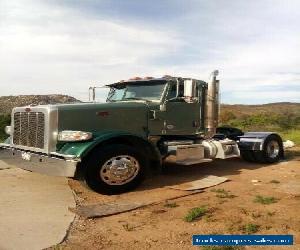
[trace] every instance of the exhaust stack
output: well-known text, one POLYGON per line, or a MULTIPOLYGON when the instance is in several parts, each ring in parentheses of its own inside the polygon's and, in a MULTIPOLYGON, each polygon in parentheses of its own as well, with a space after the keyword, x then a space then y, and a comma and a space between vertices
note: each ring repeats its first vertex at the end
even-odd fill
POLYGON ((216 134, 216 129, 218 125, 219 115, 219 105, 220 107, 219 98, 219 80, 216 79, 219 72, 220 71, 216 70, 211 73, 211 78, 208 87, 206 98, 206 128, 207 132, 206 136, 210 138, 216 134))

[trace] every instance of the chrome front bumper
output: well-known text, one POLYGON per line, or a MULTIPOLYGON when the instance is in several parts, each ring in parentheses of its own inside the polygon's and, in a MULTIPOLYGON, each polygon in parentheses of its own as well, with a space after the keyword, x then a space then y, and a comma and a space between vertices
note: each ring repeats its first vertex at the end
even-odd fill
POLYGON ((0 161, 2 161, 9 165, 12 165, 29 171, 36 172, 48 175, 56 176, 75 177, 76 168, 81 159, 79 159, 71 156, 67 156, 55 154, 49 155, 28 151, 22 150, 12 147, 8 144, 0 144, 0 161))

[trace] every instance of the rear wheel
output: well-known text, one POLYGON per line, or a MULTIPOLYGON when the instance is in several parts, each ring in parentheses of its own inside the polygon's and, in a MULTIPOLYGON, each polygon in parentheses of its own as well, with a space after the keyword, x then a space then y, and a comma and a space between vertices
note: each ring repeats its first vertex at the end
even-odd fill
POLYGON ((85 163, 86 171, 86 182, 90 188, 99 193, 104 194, 116 194, 126 192, 135 188, 141 183, 145 175, 147 164, 146 158, 140 151, 135 148, 125 145, 116 144, 102 147, 94 150, 85 163))
POLYGON ((255 160, 254 156, 253 151, 248 150, 245 150, 240 152, 241 153, 241 157, 246 161, 251 162, 255 162, 255 160))
POLYGON ((245 160, 250 162, 267 163, 274 163, 279 161, 282 156, 283 158, 283 148, 282 141, 280 137, 276 135, 271 135, 266 138, 266 139, 263 145, 263 150, 259 151, 251 151, 249 150, 245 151, 241 151, 241 157, 245 160))
POLYGON ((282 141, 280 137, 273 135, 271 135, 266 139, 263 147, 263 151, 261 153, 259 157, 259 160, 264 163, 271 163, 278 162, 283 153, 282 141))

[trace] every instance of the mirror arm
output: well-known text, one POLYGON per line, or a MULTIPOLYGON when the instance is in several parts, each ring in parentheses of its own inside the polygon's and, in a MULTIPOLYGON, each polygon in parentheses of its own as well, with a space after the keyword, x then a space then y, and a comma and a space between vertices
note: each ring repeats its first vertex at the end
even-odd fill
POLYGON ((179 94, 179 90, 180 84, 178 78, 176 80, 176 98, 178 98, 179 94))

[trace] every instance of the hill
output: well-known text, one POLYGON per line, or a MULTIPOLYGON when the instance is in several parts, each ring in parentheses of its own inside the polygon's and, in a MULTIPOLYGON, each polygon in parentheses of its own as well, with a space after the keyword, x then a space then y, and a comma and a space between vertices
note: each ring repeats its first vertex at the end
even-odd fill
POLYGON ((263 130, 267 129, 272 130, 283 130, 295 128, 300 128, 300 103, 291 103, 286 102, 282 103, 273 103, 261 105, 221 105, 220 122, 223 125, 227 125, 231 126, 238 127, 244 130, 263 130))
POLYGON ((220 125, 223 125, 235 127, 242 129, 244 131, 272 131, 280 133, 283 138, 286 139, 292 140, 300 145, 300 103, 291 103, 285 102, 283 103, 273 103, 261 105, 222 105, 221 108, 220 121, 220 125))
POLYGON ((0 114, 7 114, 11 113, 12 108, 17 107, 29 105, 34 105, 32 106, 41 105, 51 104, 62 103, 69 103, 80 102, 80 101, 73 97, 66 95, 62 95, 56 94, 54 95, 30 95, 8 96, 0 96, 0 114))
POLYGON ((221 116, 223 116, 229 113, 230 112, 234 114, 237 118, 240 118, 244 116, 248 116, 253 115, 259 113, 269 114, 271 113, 280 114, 291 113, 300 114, 300 103, 279 102, 277 103, 272 103, 260 105, 246 105, 236 104, 232 105, 224 104, 221 105, 221 116))
POLYGON ((43 105, 61 103, 68 103, 81 102, 73 97, 65 95, 60 95, 56 94, 58 95, 31 95, 9 96, 1 96, 0 99, 0 143, 4 138, 8 137, 7 136, 4 131, 4 127, 10 124, 10 114, 13 108, 16 107, 31 105, 35 106, 38 105, 43 105))

